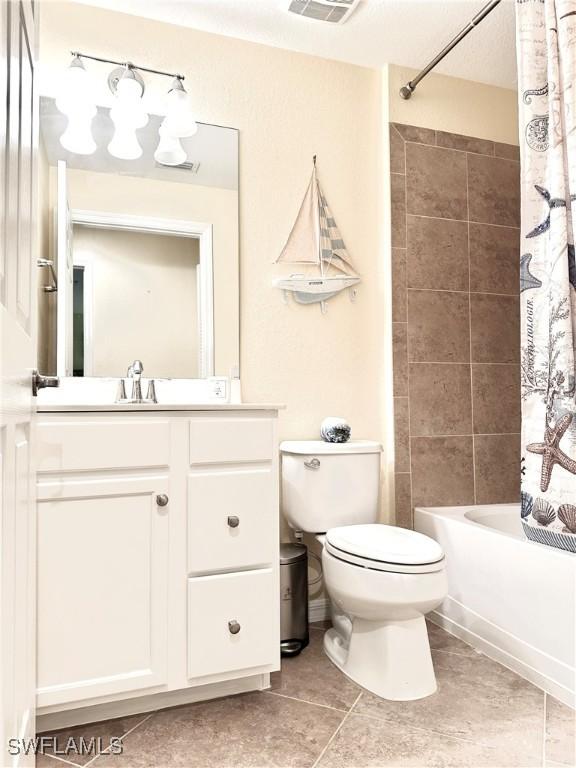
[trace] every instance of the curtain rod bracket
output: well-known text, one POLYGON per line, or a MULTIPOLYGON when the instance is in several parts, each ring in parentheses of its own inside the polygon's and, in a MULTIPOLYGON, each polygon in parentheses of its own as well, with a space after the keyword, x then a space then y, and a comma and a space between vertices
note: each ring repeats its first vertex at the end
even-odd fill
POLYGON ((402 99, 406 100, 410 99, 415 89, 411 82, 409 82, 399 90, 399 94, 402 99))

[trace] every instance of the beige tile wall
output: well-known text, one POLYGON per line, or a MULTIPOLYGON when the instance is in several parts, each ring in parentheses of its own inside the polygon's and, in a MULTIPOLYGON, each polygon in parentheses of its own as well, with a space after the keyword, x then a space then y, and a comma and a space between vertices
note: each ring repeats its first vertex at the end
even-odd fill
POLYGON ((391 160, 396 522, 411 528, 414 505, 450 505, 512 502, 519 498, 520 424, 518 275, 520 196, 518 146, 393 123, 390 127, 391 160))

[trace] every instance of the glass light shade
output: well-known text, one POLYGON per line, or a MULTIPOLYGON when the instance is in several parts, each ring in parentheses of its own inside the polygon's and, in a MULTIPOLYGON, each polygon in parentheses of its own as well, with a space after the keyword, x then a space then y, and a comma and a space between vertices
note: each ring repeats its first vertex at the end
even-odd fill
POLYGON ((91 127, 92 119, 96 110, 94 109, 93 113, 86 115, 79 113, 69 115, 66 129, 60 138, 61 145, 68 151, 75 154, 86 155, 92 154, 96 151, 97 147, 92 134, 91 127))
POLYGON ((119 159, 130 160, 137 159, 142 156, 143 151, 135 132, 132 128, 117 125, 112 139, 108 146, 108 150, 111 155, 119 159))
POLYGON ((198 129, 194 116, 188 94, 182 89, 174 88, 168 93, 167 100, 167 112, 166 117, 163 123, 166 133, 174 138, 186 138, 194 135, 198 129))
POLYGON ((179 139, 167 134, 162 125, 159 131, 160 140, 157 148, 154 154, 154 158, 159 164, 170 166, 176 166, 180 165, 186 161, 187 155, 181 144, 179 139))
POLYGON ((78 57, 75 57, 70 65, 64 72, 60 81, 56 98, 56 105, 59 110, 68 116, 80 113, 86 114, 92 111, 95 107, 95 103, 90 78, 81 61, 78 57))
POLYGON ((142 99, 142 88, 139 82, 129 76, 124 76, 117 82, 116 92, 114 103, 110 111, 110 115, 117 128, 120 126, 129 126, 133 129, 142 128, 148 123, 149 117, 144 107, 142 99))

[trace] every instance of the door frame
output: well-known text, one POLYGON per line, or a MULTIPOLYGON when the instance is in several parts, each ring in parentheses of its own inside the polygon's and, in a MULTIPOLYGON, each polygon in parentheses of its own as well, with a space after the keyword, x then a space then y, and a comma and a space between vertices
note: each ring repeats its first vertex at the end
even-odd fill
MULTIPOLYGON (((213 261, 213 227, 210 223, 170 219, 77 209, 71 209, 70 214, 72 226, 79 225, 89 227, 194 238, 199 241, 198 321, 199 335, 199 365, 198 378, 207 378, 214 375, 214 322, 213 261)), ((85 341, 85 366, 87 353, 86 340, 85 341)))

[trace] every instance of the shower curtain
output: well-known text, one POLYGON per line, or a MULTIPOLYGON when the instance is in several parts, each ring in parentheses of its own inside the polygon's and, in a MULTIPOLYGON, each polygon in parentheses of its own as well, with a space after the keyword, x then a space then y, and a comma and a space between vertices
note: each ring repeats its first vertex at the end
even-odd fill
POLYGON ((522 424, 522 477, 521 510, 523 528, 528 538, 552 546, 576 552, 576 389, 575 366, 576 314, 576 272, 573 219, 576 208, 576 0, 516 0, 516 18, 521 158, 521 196, 522 200, 520 276, 522 424))

